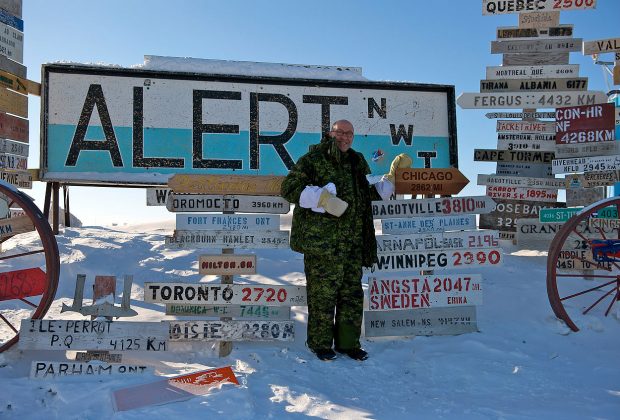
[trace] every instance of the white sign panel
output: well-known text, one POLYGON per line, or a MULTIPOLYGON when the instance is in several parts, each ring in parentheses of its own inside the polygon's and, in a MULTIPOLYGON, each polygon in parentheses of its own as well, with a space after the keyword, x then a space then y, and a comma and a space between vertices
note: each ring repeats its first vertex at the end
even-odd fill
POLYGON ((147 206, 165 206, 167 202, 168 193, 172 192, 170 188, 146 188, 146 201, 147 206))
POLYGON ((248 304, 270 306, 307 306, 306 288, 299 286, 263 285, 219 284, 210 284, 202 283, 198 284, 180 283, 154 283, 146 282, 145 287, 144 301, 154 303, 186 303, 232 305, 248 304))
POLYGON ((569 157, 577 157, 609 155, 616 155, 620 154, 620 142, 616 141, 607 141, 609 142, 587 143, 578 143, 572 144, 556 145, 555 154, 556 158, 569 157))
POLYGON ((152 373, 152 369, 150 369, 146 366, 138 365, 114 364, 90 363, 67 362, 49 361, 33 361, 31 364, 30 379, 57 379, 61 377, 82 377, 86 376, 95 377, 104 377, 126 375, 136 375, 148 373, 152 373))
POLYGON ((483 0, 482 5, 482 15, 489 15, 540 12, 547 12, 573 10, 594 9, 596 6, 596 0, 483 0))
POLYGON ((254 213, 270 213, 285 214, 290 211, 290 203, 282 197, 268 196, 238 195, 213 195, 191 194, 181 194, 169 193, 166 206, 169 211, 174 212, 219 212, 228 211, 254 213))
POLYGON ((377 252, 380 254, 395 254, 406 252, 426 251, 435 250, 462 249, 487 248, 499 245, 498 240, 498 232, 490 230, 482 230, 480 231, 463 231, 421 234, 397 235, 377 235, 377 252))
POLYGON ((542 202, 557 202, 557 190, 541 189, 537 189, 525 187, 499 186, 488 185, 486 189, 486 194, 490 197, 496 199, 526 200, 531 199, 542 202))
POLYGON ((523 121, 501 120, 496 121, 496 132, 514 132, 537 133, 555 134, 555 122, 533 121, 523 121))
POLYGON ((598 91, 566 91, 564 92, 545 92, 511 93, 462 93, 457 99, 457 103, 461 108, 468 109, 496 109, 500 108, 504 109, 519 108, 555 108, 568 106, 587 105, 607 102, 607 96, 604 92, 598 91))
POLYGON ((207 214, 203 215, 199 214, 176 214, 176 230, 216 230, 239 231, 256 231, 275 230, 280 228, 280 215, 274 215, 235 214, 223 214, 219 215, 207 214))
POLYGON ((612 38, 606 39, 592 41, 588 41, 583 43, 583 54, 588 55, 611 52, 620 52, 620 38, 612 38))
POLYGON ((507 150, 511 151, 514 150, 537 151, 541 151, 556 152, 555 154, 557 157, 556 146, 555 142, 551 141, 529 140, 499 140, 498 138, 497 145, 498 150, 507 150))
POLYGON ((444 216, 430 217, 395 218, 382 220, 382 232, 385 234, 409 234, 432 232, 441 232, 455 230, 461 230, 476 229, 476 216, 472 214, 470 215, 444 216))
POLYGON ((527 53, 523 54, 519 53, 515 54, 502 54, 502 66, 521 66, 544 65, 567 65, 569 62, 569 52, 534 52, 532 53, 527 53))
POLYGON ((504 53, 515 54, 549 52, 572 52, 581 50, 583 41, 581 38, 553 38, 549 39, 519 40, 511 40, 491 41, 491 54, 502 54, 504 53))
POLYGON ((486 113, 485 116, 490 119, 507 118, 537 119, 544 118, 555 118, 555 112, 493 112, 491 113, 486 113))
POLYGON ((8 153, 27 157, 29 153, 29 144, 7 139, 0 138, 0 153, 8 153))
POLYGON ((0 153, 0 168, 4 169, 25 170, 27 169, 27 157, 22 156, 13 154, 5 153, 0 153))
POLYGON ((480 275, 476 274, 471 275, 459 274, 424 276, 413 275, 405 276, 400 274, 395 276, 369 277, 368 281, 369 299, 369 311, 397 310, 436 307, 478 305, 482 304, 482 280, 480 275))
POLYGON ((522 187, 544 189, 552 189, 565 188, 565 183, 564 179, 546 178, 535 178, 519 177, 499 176, 494 174, 490 175, 479 174, 477 178, 477 185, 489 185, 513 187, 522 187))
POLYGON ((176 230, 173 236, 165 238, 165 244, 170 247, 183 248, 231 248, 248 249, 271 248, 289 248, 289 231, 246 231, 242 232, 230 231, 200 231, 176 230))
POLYGON ((197 321, 194 320, 190 321, 170 321, 170 337, 171 341, 290 341, 294 340, 294 321, 202 321, 204 320, 197 321))
POLYGON ((596 172, 601 171, 616 170, 620 169, 620 155, 612 155, 608 156, 598 156, 574 158, 553 159, 552 164, 552 168, 553 174, 557 174, 577 172, 596 172))
POLYGON ((454 197, 433 199, 413 200, 403 200, 373 201, 372 206, 373 218, 377 219, 390 218, 398 218, 410 216, 444 216, 460 214, 475 214, 492 212, 495 207, 495 202, 487 196, 473 196, 471 197, 454 197))
POLYGON ((317 80, 198 74, 187 77, 187 73, 78 65, 72 64, 44 64, 42 82, 47 90, 42 112, 44 124, 42 128, 42 181, 60 180, 157 185, 166 184, 171 174, 264 175, 286 175, 298 159, 329 132, 331 124, 338 119, 347 118, 353 123, 356 138, 366 139, 355 143, 355 149, 364 155, 373 173, 388 173, 391 161, 403 151, 413 157, 415 167, 424 167, 425 159, 418 154, 434 150, 433 167, 451 167, 458 163, 456 144, 456 118, 453 103, 454 87, 390 82, 317 80), (384 158, 373 162, 372 156, 380 150, 384 158), (119 132, 129 132, 130 139, 117 137, 119 132))
POLYGON ((4 23, 0 22, 0 54, 6 56, 12 60, 23 64, 23 45, 24 41, 23 39, 24 33, 13 27, 4 23))
POLYGON ((389 272, 413 270, 464 269, 499 266, 502 262, 501 250, 497 248, 487 248, 483 249, 476 249, 472 251, 454 251, 412 252, 397 254, 382 254, 378 256, 379 261, 371 267, 370 272, 389 272))
POLYGON ((453 307, 445 307, 412 309, 396 311, 364 311, 365 337, 402 336, 413 336, 454 335, 477 331, 476 316, 476 306, 455 306, 453 307))

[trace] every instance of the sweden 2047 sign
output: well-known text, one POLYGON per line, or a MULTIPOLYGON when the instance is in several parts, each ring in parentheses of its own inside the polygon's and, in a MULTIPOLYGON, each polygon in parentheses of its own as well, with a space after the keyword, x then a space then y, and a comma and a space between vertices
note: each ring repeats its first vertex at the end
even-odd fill
POLYGON ((43 131, 41 153, 42 180, 81 183, 141 184, 148 185, 165 184, 172 173, 193 174, 286 175, 297 159, 308 151, 309 145, 318 143, 337 119, 349 119, 356 129, 354 148, 365 155, 373 173, 387 173, 394 157, 404 152, 414 157, 413 167, 458 167, 454 86, 382 82, 317 80, 213 75, 56 64, 43 66, 43 131))

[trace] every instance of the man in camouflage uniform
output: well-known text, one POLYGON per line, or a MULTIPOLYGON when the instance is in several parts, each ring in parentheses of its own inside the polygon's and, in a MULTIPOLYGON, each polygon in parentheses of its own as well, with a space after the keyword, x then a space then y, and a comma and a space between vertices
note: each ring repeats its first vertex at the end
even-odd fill
POLYGON ((376 190, 369 185, 366 176, 371 171, 362 154, 351 149, 354 134, 352 124, 344 119, 334 123, 330 132, 319 144, 310 147, 310 151, 299 159, 282 184, 282 196, 292 203, 296 204, 293 215, 291 237, 291 249, 303 253, 307 285, 308 309, 307 346, 322 360, 333 360, 337 355, 332 349, 332 343, 337 351, 357 360, 365 360, 369 355, 359 346, 363 313, 362 267, 370 267, 377 259, 377 251, 371 206, 371 201, 381 199, 376 190))

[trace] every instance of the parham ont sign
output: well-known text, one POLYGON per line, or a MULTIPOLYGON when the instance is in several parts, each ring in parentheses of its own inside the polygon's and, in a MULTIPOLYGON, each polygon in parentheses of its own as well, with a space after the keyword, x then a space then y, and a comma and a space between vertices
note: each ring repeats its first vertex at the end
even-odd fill
POLYGON ((458 167, 454 86, 383 82, 315 80, 196 74, 62 64, 43 65, 43 79, 41 180, 79 183, 162 185, 173 174, 217 174, 286 175, 296 160, 329 131, 331 123, 339 119, 349 119, 355 127, 355 149, 363 153, 375 174, 387 173, 394 157, 404 152, 415 158, 413 167, 458 167))

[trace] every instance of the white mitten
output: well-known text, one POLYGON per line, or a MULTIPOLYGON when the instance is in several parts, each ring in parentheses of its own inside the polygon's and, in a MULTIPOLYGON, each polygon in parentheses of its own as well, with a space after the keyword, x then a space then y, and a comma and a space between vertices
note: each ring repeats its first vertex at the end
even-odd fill
POLYGON ((383 200, 389 200, 392 196, 394 194, 395 188, 394 184, 389 180, 387 176, 384 175, 381 180, 381 181, 374 184, 377 191, 383 200))

